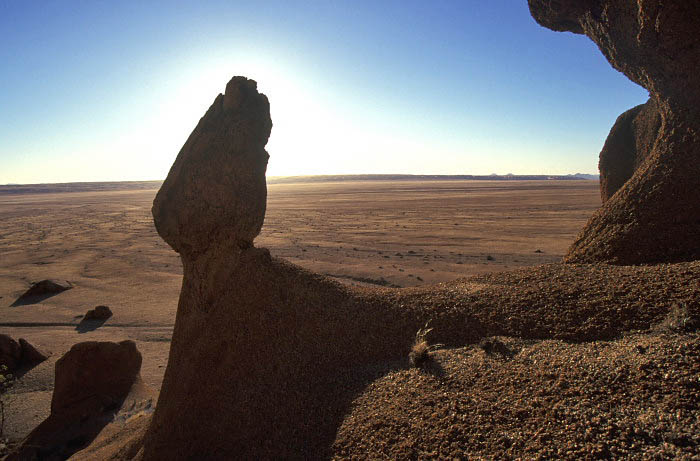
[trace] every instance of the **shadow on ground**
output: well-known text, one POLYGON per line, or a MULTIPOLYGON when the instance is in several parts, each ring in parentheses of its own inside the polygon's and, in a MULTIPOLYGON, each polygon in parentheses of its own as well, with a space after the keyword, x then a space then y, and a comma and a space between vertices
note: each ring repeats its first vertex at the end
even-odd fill
POLYGON ((100 327, 105 323, 107 319, 98 319, 100 320, 95 319, 89 320, 83 319, 75 328, 77 332, 81 334, 88 332, 93 331, 100 327))
POLYGON ((54 296, 58 295, 60 293, 47 293, 47 294, 27 296, 23 295, 16 299, 9 307, 15 307, 29 305, 37 304, 45 300, 54 296))

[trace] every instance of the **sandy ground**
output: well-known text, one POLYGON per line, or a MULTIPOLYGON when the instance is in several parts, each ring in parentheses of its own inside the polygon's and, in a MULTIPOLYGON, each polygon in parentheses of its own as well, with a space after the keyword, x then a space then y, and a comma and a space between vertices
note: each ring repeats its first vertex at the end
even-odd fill
POLYGON ((597 181, 455 181, 413 182, 372 182, 276 185, 270 186, 268 212, 258 245, 270 248, 273 254, 314 271, 351 280, 365 279, 371 283, 403 287, 437 283, 463 276, 559 261, 575 236, 595 209, 600 206, 597 181))
MULTIPOLYGON (((6 396, 6 435, 13 439, 23 436, 47 416, 53 387, 53 363, 75 343, 90 340, 134 340, 144 357, 142 375, 147 384, 158 390, 166 364, 182 274, 179 258, 156 234, 149 211, 156 190, 141 182, 136 189, 122 190, 117 186, 74 187, 71 192, 31 188, 19 193, 0 192, 0 333, 24 338, 53 356, 23 376, 6 396), (76 287, 36 304, 10 306, 32 282, 47 278, 66 279, 76 287), (96 330, 82 331, 77 328, 81 315, 98 304, 109 305, 115 315, 96 330)), ((256 245, 268 247, 274 255, 348 283, 402 287, 432 284, 466 276, 558 261, 593 211, 600 205, 597 181, 367 181, 357 182, 270 185, 266 223, 256 245)))

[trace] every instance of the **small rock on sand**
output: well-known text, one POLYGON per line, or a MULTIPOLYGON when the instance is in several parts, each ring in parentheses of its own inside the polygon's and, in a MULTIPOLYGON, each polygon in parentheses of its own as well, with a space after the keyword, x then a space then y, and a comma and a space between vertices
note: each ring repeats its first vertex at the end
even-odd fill
POLYGON ((83 320, 87 321, 88 320, 106 320, 112 316, 112 312, 108 306, 103 305, 99 305, 93 309, 88 311, 85 315, 83 320))

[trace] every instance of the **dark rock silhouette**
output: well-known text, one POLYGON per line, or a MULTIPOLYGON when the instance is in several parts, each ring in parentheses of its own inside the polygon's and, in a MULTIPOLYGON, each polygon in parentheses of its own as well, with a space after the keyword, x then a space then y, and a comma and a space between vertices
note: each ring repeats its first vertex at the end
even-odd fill
POLYGON ((65 459, 89 444, 106 424, 111 421, 134 384, 138 381, 142 358, 133 341, 124 341, 120 343, 104 342, 85 342, 76 344, 62 357, 55 364, 55 384, 51 404, 51 415, 32 431, 17 449, 8 457, 8 461, 16 461, 30 459, 65 459))
MULTIPOLYGON (((651 0, 635 2, 624 0, 529 0, 531 14, 542 25, 554 30, 585 34, 595 42, 613 67, 649 91, 652 104, 656 106, 660 123, 658 135, 646 157, 639 164, 631 177, 603 206, 592 218, 573 244, 565 258, 566 262, 588 262, 603 261, 620 264, 686 261, 700 258, 700 201, 697 194, 700 184, 700 79, 696 70, 700 57, 700 2, 666 2, 651 0)), ((637 134, 642 133, 647 141, 653 137, 653 129, 645 134, 643 127, 637 134)))
POLYGON ((599 159, 600 182, 601 197, 603 204, 630 179, 652 150, 658 135, 661 124, 661 118, 653 99, 625 112, 618 117, 606 140, 599 159))
POLYGON ((270 256, 267 250, 254 248, 251 243, 260 230, 265 211, 265 171, 268 155, 264 149, 271 127, 268 99, 257 92, 255 81, 236 76, 227 84, 225 96, 219 95, 186 142, 154 203, 153 214, 158 232, 182 257, 184 276, 170 356, 157 408, 145 440, 144 459, 197 459, 318 457, 328 453, 336 429, 351 399, 377 371, 362 374, 361 369, 381 360, 405 358, 418 327, 426 323, 425 315, 395 306, 376 310, 376 304, 352 296, 345 287, 270 256), (356 371, 352 379, 345 375, 351 366, 356 371))
POLYGON ((123 341, 119 343, 90 341, 76 344, 56 364, 56 373, 54 390, 51 407, 53 413, 70 413, 91 414, 110 407, 127 393, 139 374, 142 358, 133 341, 123 341))
POLYGON ((265 173, 269 156, 264 149, 272 127, 267 98, 257 92, 257 83, 242 77, 234 77, 228 84, 224 95, 219 95, 199 123, 184 145, 154 201, 153 214, 158 232, 169 245, 182 254, 195 256, 211 247, 212 242, 225 240, 241 248, 249 247, 262 228, 266 205, 266 190, 265 173))
POLYGON ((39 351, 31 344, 21 337, 18 342, 7 335, 0 334, 0 365, 5 365, 9 371, 26 370, 46 360, 47 356, 39 351))
POLYGON ((47 279, 35 283, 11 305, 14 306, 37 303, 62 292, 73 288, 73 285, 69 282, 61 280, 47 279))

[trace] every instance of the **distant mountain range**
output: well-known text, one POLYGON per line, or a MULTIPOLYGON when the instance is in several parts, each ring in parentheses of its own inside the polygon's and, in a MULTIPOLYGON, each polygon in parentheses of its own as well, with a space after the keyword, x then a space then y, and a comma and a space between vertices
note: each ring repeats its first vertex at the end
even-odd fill
POLYGON ((578 179, 594 180, 598 181, 600 178, 599 174, 593 174, 575 173, 577 174, 572 175, 578 179))

